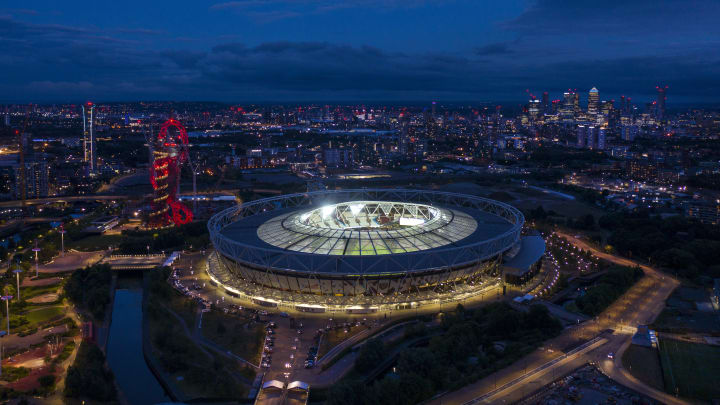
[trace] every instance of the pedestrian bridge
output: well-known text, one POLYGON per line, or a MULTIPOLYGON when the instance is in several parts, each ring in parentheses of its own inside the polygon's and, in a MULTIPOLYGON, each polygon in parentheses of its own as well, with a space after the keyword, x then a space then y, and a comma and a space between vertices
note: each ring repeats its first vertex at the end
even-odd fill
POLYGON ((131 255, 110 255, 102 259, 100 263, 110 265, 113 270, 124 270, 128 271, 137 270, 150 270, 162 266, 171 266, 180 256, 181 252, 176 251, 169 255, 161 254, 131 255))

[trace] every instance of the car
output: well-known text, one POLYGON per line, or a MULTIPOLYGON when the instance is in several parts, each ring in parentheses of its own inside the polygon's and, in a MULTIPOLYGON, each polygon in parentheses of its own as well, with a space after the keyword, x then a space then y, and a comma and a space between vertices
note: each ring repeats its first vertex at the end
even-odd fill
POLYGON ((270 366, 270 364, 268 363, 262 363, 261 367, 262 366, 264 368, 269 368, 270 366))
POLYGON ((268 346, 266 346, 265 345, 264 350, 267 352, 271 353, 273 352, 273 348, 268 346))
POLYGON ((608 353, 607 357, 610 359, 614 359, 614 354, 615 353, 611 352, 609 353, 608 353))
POLYGON ((303 333, 302 330, 298 329, 297 332, 298 334, 302 334, 303 333))
POLYGON ((314 361, 306 361, 304 365, 305 368, 308 369, 313 367, 314 365, 314 361))

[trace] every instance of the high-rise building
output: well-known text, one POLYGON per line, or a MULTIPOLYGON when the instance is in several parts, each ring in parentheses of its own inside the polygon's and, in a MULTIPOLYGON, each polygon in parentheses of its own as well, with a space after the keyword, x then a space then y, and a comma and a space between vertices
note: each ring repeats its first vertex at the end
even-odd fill
POLYGON ((621 138, 625 141, 631 142, 635 139, 639 132, 639 130, 638 126, 634 125, 622 125, 621 128, 621 138))
MULTIPOLYGON (((49 196, 49 166, 44 162, 32 161, 25 163, 26 189, 26 194, 27 198, 41 198, 49 196)), ((22 174, 19 166, 15 172, 16 178, 16 186, 15 193, 18 198, 21 194, 22 186, 22 174)))
POLYGON ((595 141, 596 141, 594 147, 595 149, 604 150, 606 147, 606 129, 602 127, 598 128, 596 128, 595 141))
POLYGON ((573 93, 573 109, 575 113, 579 113, 581 111, 580 106, 579 95, 580 94, 575 91, 573 93))
POLYGON ((544 113, 549 113, 550 111, 550 105, 549 96, 548 92, 543 92, 542 96, 542 100, 541 107, 544 113))
POLYGON ((560 114, 563 119, 573 119, 575 115, 574 102, 575 104, 575 93, 571 91, 563 93, 563 103, 560 109, 560 114))
POLYGON ((88 165, 89 172, 93 174, 96 170, 96 153, 94 131, 94 109, 95 107, 90 101, 82 106, 83 118, 83 138, 84 160, 88 165))
POLYGON ((579 125, 576 130, 577 140, 576 144, 578 148, 597 149, 604 150, 606 147, 606 129, 601 127, 581 125, 579 125))
POLYGON ((579 148, 584 148, 586 145, 587 139, 588 127, 584 125, 579 125, 576 130, 577 139, 576 146, 579 148))
POLYGON ((529 100, 528 107, 528 111, 529 115, 533 118, 537 118, 541 111, 541 107, 540 106, 541 102, 535 98, 533 98, 529 100))
POLYGON ((656 86, 657 90, 656 115, 656 120, 663 120, 665 116, 666 108, 666 97, 667 99, 666 92, 668 86, 656 86))
POLYGON ((587 113, 591 115, 597 115, 599 110, 599 93, 596 87, 594 87, 589 91, 588 96, 587 113))

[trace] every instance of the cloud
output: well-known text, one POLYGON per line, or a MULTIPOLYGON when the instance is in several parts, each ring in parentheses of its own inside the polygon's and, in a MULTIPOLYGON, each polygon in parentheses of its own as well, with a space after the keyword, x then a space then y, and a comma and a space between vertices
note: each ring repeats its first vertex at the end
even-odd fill
POLYGON ((434 99, 459 100, 516 100, 525 98, 524 88, 559 92, 570 87, 582 89, 598 86, 604 100, 623 94, 652 96, 655 84, 663 83, 671 84, 670 101, 680 96, 714 100, 720 88, 720 53, 711 51, 718 46, 712 41, 692 47, 678 47, 671 53, 651 55, 641 54, 613 57, 563 53, 564 49, 548 52, 546 47, 531 53, 532 47, 525 40, 488 43, 467 52, 408 52, 388 51, 378 47, 321 42, 275 41, 255 45, 229 41, 191 49, 159 49, 119 38, 123 33, 78 27, 21 22, 9 17, 0 17, 0 42, 3 56, 0 60, 0 94, 5 102, 49 101, 162 99, 238 101, 401 100, 405 101, 434 99), (538 57, 541 51, 553 57, 538 57))
POLYGON ((428 0, 307 0, 238 0, 213 4, 208 8, 213 11, 224 11, 231 10, 260 21, 266 22, 309 15, 316 15, 334 12, 339 10, 364 8, 378 10, 409 9, 437 3, 432 3, 428 0))
POLYGON ((515 53, 510 47, 509 42, 498 42, 480 46, 475 48, 475 53, 480 56, 505 55, 515 53))
POLYGON ((715 0, 608 0, 601 2, 587 1, 535 0, 517 17, 500 25, 505 28, 529 34, 584 35, 590 34, 627 37, 635 32, 651 36, 659 35, 670 38, 673 34, 673 30, 681 30, 676 34, 683 34, 689 31, 705 32, 708 27, 714 27, 720 11, 720 3, 715 0))

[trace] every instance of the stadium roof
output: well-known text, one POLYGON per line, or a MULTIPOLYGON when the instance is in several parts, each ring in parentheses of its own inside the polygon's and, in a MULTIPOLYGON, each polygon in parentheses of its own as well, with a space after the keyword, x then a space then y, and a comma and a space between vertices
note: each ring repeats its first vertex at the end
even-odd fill
POLYGON ((518 210, 506 204, 480 197, 438 191, 391 189, 362 189, 358 190, 330 190, 273 197, 254 201, 230 208, 212 217, 208 224, 213 245, 225 257, 259 269, 269 268, 294 272, 360 274, 383 273, 399 273, 463 266, 497 256, 517 242, 524 219, 518 210), (395 215, 388 219, 370 216, 349 217, 346 211, 353 210, 360 214, 356 203, 366 203, 374 211, 381 208, 377 206, 384 203, 409 205, 416 204, 416 208, 406 207, 408 211, 417 209, 413 215, 395 215), (391 223, 390 228, 377 226, 370 221, 378 221, 382 226, 391 223), (331 211, 327 206, 342 206, 331 211), (400 223, 400 217, 411 222, 400 223), (323 216, 334 218, 330 223, 323 216), (425 222, 416 221, 422 217, 425 222))

